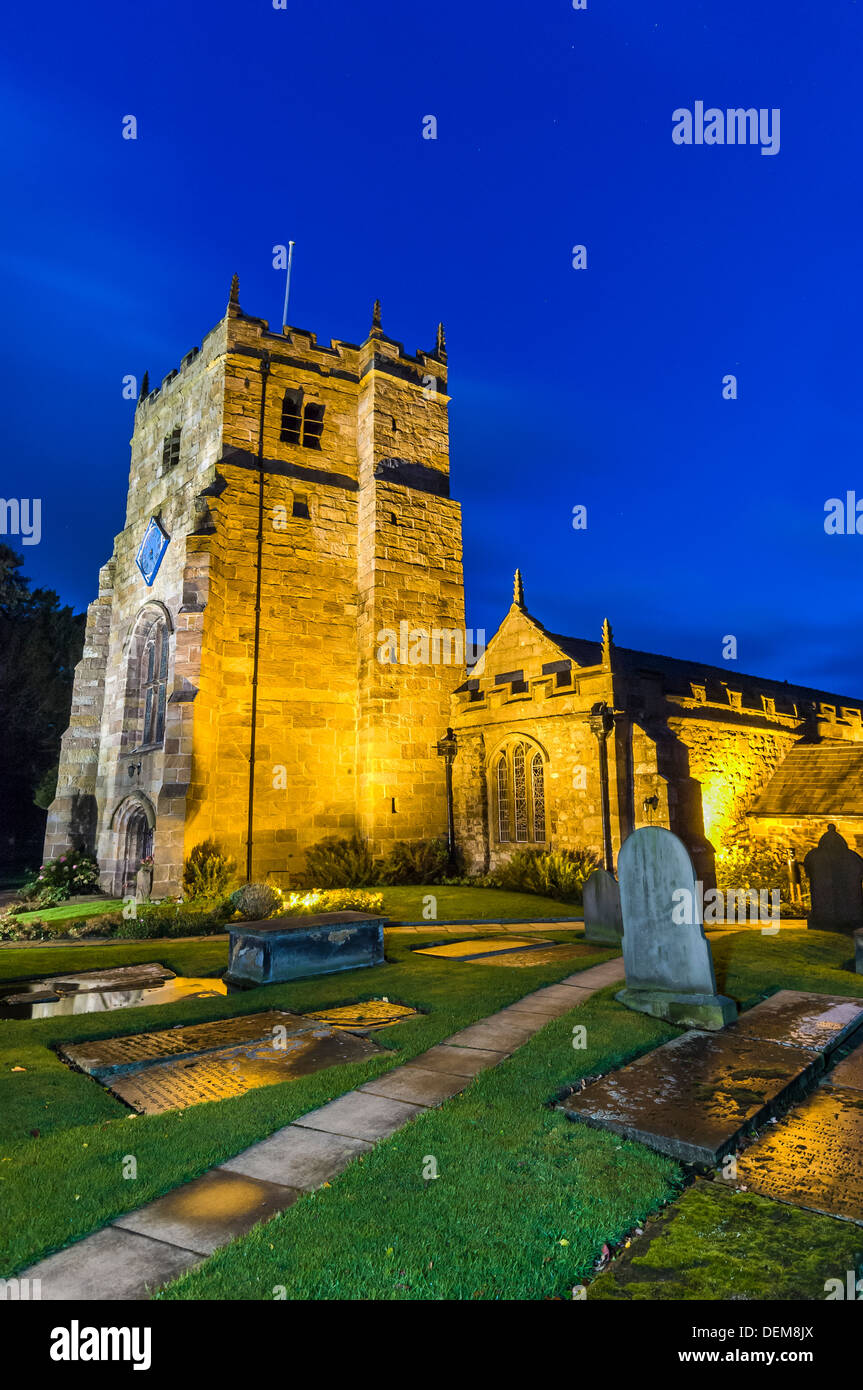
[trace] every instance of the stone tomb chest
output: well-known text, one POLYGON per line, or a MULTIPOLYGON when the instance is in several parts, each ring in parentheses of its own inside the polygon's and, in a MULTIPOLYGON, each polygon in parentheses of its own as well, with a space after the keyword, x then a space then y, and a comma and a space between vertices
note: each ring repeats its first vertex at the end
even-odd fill
POLYGON ((251 986, 287 981, 383 963, 383 917, 353 912, 339 912, 309 916, 284 916, 257 922, 229 924, 229 961, 225 979, 230 985, 251 986))

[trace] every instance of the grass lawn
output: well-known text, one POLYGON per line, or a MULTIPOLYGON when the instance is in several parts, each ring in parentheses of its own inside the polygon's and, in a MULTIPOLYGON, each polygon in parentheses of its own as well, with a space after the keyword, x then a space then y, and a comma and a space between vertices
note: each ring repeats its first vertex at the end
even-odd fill
POLYGON ((106 898, 97 902, 71 904, 63 903, 51 908, 43 908, 16 915, 16 920, 23 924, 38 921, 57 925, 57 930, 62 930, 61 924, 100 915, 122 909, 123 900, 106 898))
POLYGON ((494 889, 432 885, 428 886, 385 886, 369 890, 383 894, 385 914, 394 921, 417 922, 428 920, 424 915, 429 897, 433 898, 436 915, 428 922, 456 920, 499 921, 508 919, 541 920, 545 918, 582 919, 583 911, 581 906, 531 894, 494 889))
MULTIPOLYGON (((451 1033, 521 997, 524 993, 613 955, 602 950, 581 959, 519 970, 448 962, 413 955, 411 948, 441 938, 432 931, 405 937, 389 936, 384 966, 204 1000, 40 1020, 0 1022, 0 1194, 5 1218, 0 1243, 0 1272, 4 1275, 202 1172, 307 1111, 423 1051, 451 1033), (383 1054, 359 1063, 336 1067, 287 1083, 261 1088, 241 1097, 160 1116, 135 1116, 94 1080, 65 1066, 52 1050, 62 1041, 114 1036, 281 1007, 298 1012, 382 995, 426 1011, 377 1035, 383 1054), (123 1158, 130 1153, 138 1159, 138 1178, 133 1181, 123 1179, 123 1158)), ((203 975, 223 969, 228 958, 226 941, 160 941, 49 948, 17 948, 0 951, 0 966, 6 978, 158 960, 184 975, 203 975)), ((551 939, 571 940, 571 934, 550 931, 551 939)))
MULTIPOLYGON (((617 1242, 678 1190, 684 1174, 675 1162, 606 1132, 575 1124, 542 1103, 577 1078, 609 1070, 675 1034, 675 1029, 616 1005, 610 989, 544 1029, 500 1067, 481 1075, 467 1091, 416 1120, 317 1192, 220 1252, 170 1286, 162 1296, 175 1299, 268 1299, 282 1286, 291 1299, 517 1299, 570 1298, 572 1289, 589 1278, 604 1243, 617 1242), (573 1020, 587 1027, 587 1050, 571 1048, 573 1020), (423 1176, 428 1155, 437 1159, 438 1179, 423 1176)), ((845 1223, 806 1213, 803 1220, 766 1216, 750 1198, 720 1220, 702 1207, 696 1226, 680 1229, 672 1254, 693 1271, 677 1278, 675 1298, 774 1298, 782 1266, 794 1258, 795 1240, 807 1239, 818 1256, 782 1283, 786 1297, 823 1297, 823 1279, 852 1266, 844 1263, 861 1243, 861 1232, 845 1223), (738 1270, 748 1259, 759 1272, 741 1286, 738 1270)), ((803 930, 766 937, 757 932, 738 933, 712 944, 721 988, 747 1006, 781 986, 863 997, 863 978, 845 971, 851 944, 841 937, 803 930)))
MULTIPOLYGON (((398 887, 383 886, 368 890, 381 893, 384 901, 384 913, 394 921, 427 922, 455 920, 491 921, 514 918, 529 920, 582 918, 582 907, 535 895, 493 889, 419 885, 398 887)), ((61 935, 67 923, 121 910, 124 900, 107 898, 99 902, 68 904, 22 913, 15 919, 21 923, 43 922, 61 935)))

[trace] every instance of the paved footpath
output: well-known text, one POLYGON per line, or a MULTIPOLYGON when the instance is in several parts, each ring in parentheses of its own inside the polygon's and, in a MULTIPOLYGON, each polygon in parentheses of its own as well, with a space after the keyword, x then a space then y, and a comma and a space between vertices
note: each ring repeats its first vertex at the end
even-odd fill
POLYGON ((40 1280, 43 1300, 141 1300, 203 1259, 338 1175, 355 1159, 410 1121, 465 1089, 479 1073, 505 1060, 551 1020, 565 1014, 600 990, 623 979, 623 961, 618 957, 543 988, 459 1032, 407 1063, 311 1112, 204 1174, 30 1267, 20 1276, 40 1280))

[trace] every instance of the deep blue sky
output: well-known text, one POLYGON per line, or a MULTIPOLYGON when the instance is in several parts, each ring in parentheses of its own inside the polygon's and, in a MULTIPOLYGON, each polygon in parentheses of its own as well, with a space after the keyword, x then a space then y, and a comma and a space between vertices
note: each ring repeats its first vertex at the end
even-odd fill
POLYGON ((122 375, 148 370, 156 383, 224 312, 231 272, 239 271, 243 308, 279 324, 284 276, 272 269, 272 245, 296 240, 290 321, 328 337, 362 340, 379 296, 385 331, 411 349, 431 346, 438 317, 445 321, 449 349, 453 494, 463 503, 468 624, 493 631, 510 602, 513 568, 522 566, 529 609, 551 629, 595 638, 607 614, 620 644, 722 664, 722 636, 737 635, 739 669, 863 695, 859 586, 863 536, 826 537, 824 501, 863 488, 861 460, 861 6, 854 0, 819 5, 791 0, 590 0, 582 13, 567 0, 440 0, 431 6, 398 0, 289 0, 286 12, 263 0, 72 6, 52 1, 4 19, 2 248, 4 433, 3 496, 43 497, 43 543, 23 549, 26 573, 82 607, 123 523, 133 405, 121 398, 122 375), (672 111, 702 98, 707 105, 781 108, 781 151, 771 158, 750 147, 678 147, 671 141, 672 111), (571 269, 572 244, 588 245, 588 271, 571 269), (588 505, 588 531, 572 531, 572 505, 588 505), (738 374, 739 400, 722 401, 721 379, 738 374), (438 141, 420 138, 425 114, 439 119, 438 141), (125 114, 139 121, 137 142, 120 138, 125 114))

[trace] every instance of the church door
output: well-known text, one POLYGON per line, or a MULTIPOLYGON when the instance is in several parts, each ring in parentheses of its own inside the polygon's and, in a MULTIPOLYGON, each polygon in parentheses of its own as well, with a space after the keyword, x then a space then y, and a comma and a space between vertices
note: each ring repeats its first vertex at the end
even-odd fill
POLYGON ((127 823, 125 845, 123 875, 123 896, 135 895, 137 874, 143 859, 152 854, 153 832, 148 824, 145 812, 141 809, 133 812, 127 823))

